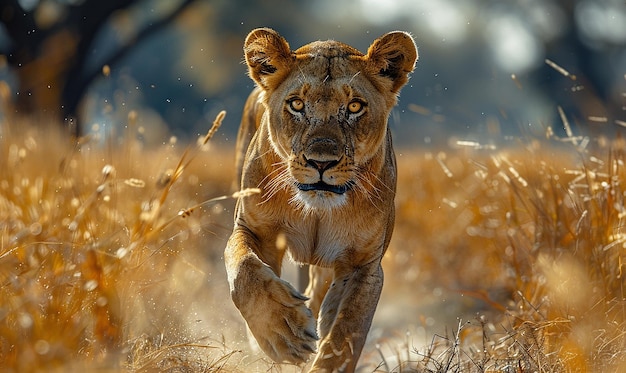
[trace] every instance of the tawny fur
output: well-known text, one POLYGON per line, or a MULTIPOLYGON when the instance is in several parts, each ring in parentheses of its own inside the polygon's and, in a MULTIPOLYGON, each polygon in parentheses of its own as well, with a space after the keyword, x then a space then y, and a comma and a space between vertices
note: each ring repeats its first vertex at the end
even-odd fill
POLYGON ((411 36, 403 32, 391 32, 374 41, 365 55, 348 45, 333 41, 314 42, 293 51, 282 37, 272 29, 256 29, 249 34, 243 47, 250 76, 258 84, 246 103, 238 138, 238 165, 241 169, 240 188, 260 188, 262 193, 239 199, 236 208, 234 229, 225 251, 225 259, 232 298, 262 350, 276 362, 303 363, 316 353, 310 371, 326 371, 353 372, 364 344, 383 284, 381 261, 390 240, 394 224, 394 201, 396 185, 396 167, 390 132, 387 121, 401 88, 407 81, 417 59, 417 51, 411 36), (311 281, 304 296, 280 277, 281 263, 287 250, 296 261, 311 265, 311 281))

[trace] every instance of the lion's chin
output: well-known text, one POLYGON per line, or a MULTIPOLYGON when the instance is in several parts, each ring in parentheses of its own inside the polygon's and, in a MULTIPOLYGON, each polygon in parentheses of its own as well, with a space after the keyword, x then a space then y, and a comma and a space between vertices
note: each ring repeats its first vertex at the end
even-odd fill
POLYGON ((306 211, 311 212, 317 210, 331 210, 342 206, 346 204, 348 197, 345 192, 339 193, 335 190, 326 190, 318 188, 316 189, 306 189, 298 188, 292 200, 296 204, 301 206, 306 211))

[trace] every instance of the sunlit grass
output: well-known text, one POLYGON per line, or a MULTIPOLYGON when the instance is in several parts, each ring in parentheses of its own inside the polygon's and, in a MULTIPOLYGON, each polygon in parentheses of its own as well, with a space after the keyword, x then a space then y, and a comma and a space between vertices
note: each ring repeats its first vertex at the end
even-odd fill
MULTIPOLYGON (((531 141, 523 146, 496 151, 461 150, 400 157, 399 229, 391 253, 386 259, 388 266, 407 276, 414 276, 415 269, 428 265, 430 270, 421 272, 413 281, 441 285, 483 302, 487 307, 476 316, 461 320, 457 328, 443 336, 435 336, 431 345, 403 353, 405 363, 393 371, 476 372, 524 372, 619 371, 626 368, 626 304, 624 282, 626 243, 623 220, 626 216, 624 204, 626 173, 623 142, 619 141, 590 149, 557 146, 549 141, 542 143, 531 141)), ((401 288, 403 278, 390 278, 401 288)))
MULTIPOLYGON (((220 265, 221 250, 211 245, 222 222, 230 218, 214 198, 227 190, 233 174, 218 165, 227 157, 214 150, 207 150, 208 142, 222 120, 223 115, 216 119, 213 129, 195 145, 185 149, 173 139, 158 149, 144 149, 132 130, 119 138, 86 138, 74 141, 51 124, 6 123, 0 124, 0 365, 3 371, 42 371, 96 368, 137 371, 165 370, 176 367, 190 371, 216 371, 226 365, 233 351, 208 338, 193 340, 180 310, 187 309, 195 292, 206 286, 206 272, 220 265)), ((129 119, 129 128, 133 128, 133 115, 129 119)))
MULTIPOLYGON (((127 133, 109 138, 86 138, 75 141, 53 127, 6 119, 0 126, 0 364, 2 372, 83 370, 138 371, 187 371, 192 372, 274 370, 281 368, 238 350, 243 344, 222 337, 242 325, 239 318, 227 299, 222 259, 223 242, 228 235, 233 214, 220 204, 234 177, 232 153, 210 148, 211 142, 206 136, 188 147, 171 138, 159 148, 145 148, 137 138, 131 115, 127 133), (204 302, 193 309, 207 307, 227 321, 208 326, 211 335, 197 335, 192 306, 199 298, 204 302)), ((378 371, 411 372, 523 372, 618 371, 626 369, 626 307, 623 276, 626 248, 624 195, 626 191, 625 146, 621 141, 597 145, 592 138, 584 145, 529 140, 503 149, 477 149, 462 142, 460 149, 398 151, 399 177, 396 228, 388 254, 384 260, 386 287, 419 304, 424 288, 441 287, 481 303, 482 307, 459 316, 459 322, 429 337, 431 343, 419 344, 409 338, 392 342, 396 357, 376 353, 374 344, 364 354, 377 355, 378 371)), ((414 324, 421 324, 421 315, 415 315, 414 324)))

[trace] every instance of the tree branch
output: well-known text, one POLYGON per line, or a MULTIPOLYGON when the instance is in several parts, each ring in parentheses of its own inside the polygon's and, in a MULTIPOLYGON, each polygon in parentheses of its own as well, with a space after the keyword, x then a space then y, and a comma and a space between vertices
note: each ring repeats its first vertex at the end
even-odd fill
MULTIPOLYGON (((81 53, 81 64, 76 66, 81 67, 81 71, 77 74, 72 75, 68 80, 63 93, 64 108, 64 118, 67 120, 72 118, 76 120, 76 112, 85 92, 91 83, 101 74, 101 70, 98 68, 93 71, 86 72, 82 71, 88 53, 81 53)), ((139 43, 150 36, 157 31, 168 25, 192 4, 198 0, 184 0, 176 9, 166 16, 144 28, 134 38, 117 50, 117 51, 104 61, 102 65, 114 65, 125 56, 139 43)), ((79 125, 76 126, 77 135, 79 135, 81 130, 79 125)))

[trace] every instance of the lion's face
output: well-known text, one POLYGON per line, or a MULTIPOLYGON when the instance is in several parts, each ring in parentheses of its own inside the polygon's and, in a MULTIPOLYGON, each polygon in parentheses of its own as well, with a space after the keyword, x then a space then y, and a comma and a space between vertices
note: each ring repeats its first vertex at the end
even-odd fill
MULTIPOLYGON (((386 118, 390 109, 373 86, 356 66, 343 58, 316 57, 301 61, 289 77, 268 98, 268 110, 271 140, 275 150, 285 162, 285 183, 293 185, 296 199, 310 206, 332 207, 343 204, 352 189, 362 187, 361 183, 367 181, 359 178, 360 173, 366 170, 363 165, 373 156, 372 150, 379 149, 386 136, 387 126, 386 118)), ((337 51, 326 47, 319 52, 333 53, 337 51)))
POLYGON ((381 167, 380 163, 388 140, 387 118, 396 101, 397 94, 415 64, 416 52, 412 39, 403 33, 394 33, 396 39, 383 42, 376 40, 366 55, 344 44, 332 41, 314 42, 292 52, 284 40, 276 34, 265 34, 255 38, 252 34, 246 42, 246 56, 251 75, 263 89, 271 144, 281 161, 268 184, 268 193, 285 188, 292 189, 292 201, 308 208, 333 208, 345 204, 352 192, 368 192, 373 185, 371 168, 381 167), (396 44, 389 51, 389 43, 396 44))

